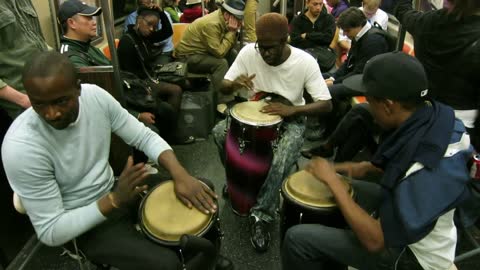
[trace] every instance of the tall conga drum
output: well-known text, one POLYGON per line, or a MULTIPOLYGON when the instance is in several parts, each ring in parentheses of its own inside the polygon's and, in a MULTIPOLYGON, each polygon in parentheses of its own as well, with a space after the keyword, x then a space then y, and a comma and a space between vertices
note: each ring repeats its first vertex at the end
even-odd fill
POLYGON ((229 123, 229 127, 226 135, 225 148, 226 159, 225 164, 228 192, 232 208, 235 213, 241 215, 247 215, 250 209, 256 202, 256 197, 268 174, 272 160, 274 151, 278 142, 282 120, 281 116, 266 114, 261 112, 262 108, 268 104, 262 100, 260 101, 249 101, 236 104, 230 111, 228 119, 229 123))
MULTIPOLYGON (((321 182, 308 172, 304 170, 302 170, 291 175, 282 183, 281 192, 283 200, 281 211, 280 230, 282 242, 287 230, 291 227, 298 224, 320 224, 332 227, 343 228, 347 225, 341 212, 337 205, 334 197, 328 186, 321 182)), ((352 197, 354 197, 354 191, 348 178, 339 175, 345 188, 352 197)))

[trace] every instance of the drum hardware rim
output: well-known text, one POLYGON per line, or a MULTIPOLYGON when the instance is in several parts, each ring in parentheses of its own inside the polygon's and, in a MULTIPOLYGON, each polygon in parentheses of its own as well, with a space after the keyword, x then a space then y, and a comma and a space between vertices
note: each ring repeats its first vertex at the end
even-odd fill
MULTIPOLYGON (((326 205, 316 206, 309 204, 308 204, 293 197, 284 190, 286 190, 285 185, 287 181, 286 180, 282 183, 281 190, 281 195, 289 200, 300 204, 304 207, 310 210, 316 211, 323 209, 327 209, 331 210, 337 208, 338 208, 338 204, 330 204, 326 205)), ((355 192, 350 183, 350 189, 348 193, 350 194, 353 199, 355 195, 355 192)), ((285 200, 284 199, 283 204, 285 204, 285 200)))
POLYGON ((283 122, 283 118, 280 117, 280 119, 274 122, 268 123, 258 123, 251 121, 249 121, 244 119, 240 119, 236 117, 235 117, 234 113, 232 113, 229 115, 242 124, 251 126, 252 127, 256 128, 273 126, 283 122))
MULTIPOLYGON (((140 204, 138 210, 138 217, 139 221, 138 224, 140 228, 142 233, 147 236, 147 238, 159 244, 172 247, 179 247, 180 239, 176 241, 164 240, 155 235, 145 226, 143 222, 144 218, 144 207, 146 200, 155 189, 159 186, 167 183, 174 180, 168 180, 162 182, 158 184, 152 188, 143 196, 140 204)), ((218 221, 219 223, 218 210, 211 215, 207 225, 194 236, 202 237, 208 232, 215 222, 213 221, 218 221)), ((208 187, 204 182, 200 181, 203 184, 208 187)))
POLYGON ((299 224, 302 224, 303 218, 303 212, 300 212, 299 215, 299 224))

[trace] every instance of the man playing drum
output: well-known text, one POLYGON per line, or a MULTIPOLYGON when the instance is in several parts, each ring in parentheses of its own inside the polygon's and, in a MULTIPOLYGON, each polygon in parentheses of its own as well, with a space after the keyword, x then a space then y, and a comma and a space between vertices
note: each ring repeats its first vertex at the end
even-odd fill
POLYGON ((130 156, 117 182, 108 161, 111 132, 116 134, 129 144, 144 152, 148 157, 168 170, 174 181, 176 196, 185 204, 207 213, 217 210, 214 202, 216 194, 189 174, 178 162, 171 148, 164 140, 133 117, 107 92, 95 85, 79 83, 75 68, 67 57, 56 52, 44 52, 36 55, 24 66, 23 81, 33 109, 28 109, 11 125, 2 145, 2 158, 9 183, 21 200, 41 242, 49 246, 58 246, 76 238, 75 242, 92 262, 108 264, 119 269, 180 269, 181 263, 174 250, 153 243, 135 230, 129 207, 139 199, 138 195, 148 188, 143 181, 148 174, 143 163, 134 164, 130 156))
POLYGON ((453 222, 455 207, 470 195, 467 185, 469 175, 466 164, 472 153, 469 138, 461 121, 455 118, 452 108, 426 98, 428 82, 424 68, 418 60, 401 52, 380 54, 367 62, 364 74, 345 80, 347 86, 365 93, 373 116, 379 125, 389 133, 372 158, 371 162, 331 164, 323 159, 314 159, 306 169, 330 189, 350 229, 339 229, 317 224, 305 224, 294 226, 287 231, 282 250, 283 269, 347 269, 347 265, 360 269, 452 269, 457 238, 456 228, 453 222), (380 185, 370 182, 352 180, 356 196, 356 203, 343 186, 336 171, 345 173, 355 178, 360 178, 372 173, 380 176, 380 185), (377 211, 371 216, 372 210, 377 211))
MULTIPOLYGON (((268 175, 257 197, 257 202, 250 211, 251 228, 251 241, 256 251, 264 251, 268 249, 270 238, 269 230, 267 224, 274 220, 278 202, 279 195, 278 191, 284 178, 288 176, 292 167, 299 157, 299 151, 302 146, 305 128, 303 115, 327 112, 331 110, 330 95, 314 58, 304 51, 287 45, 288 29, 288 23, 285 17, 276 13, 268 13, 259 18, 256 24, 257 43, 249 44, 242 49, 223 80, 221 91, 226 94, 245 88, 256 93, 260 91, 277 94, 288 100, 292 105, 287 105, 280 103, 271 103, 261 109, 265 113, 287 118, 282 125, 283 132, 280 136, 268 175), (315 102, 306 105, 303 96, 305 88, 315 102)), ((225 154, 224 150, 226 122, 224 119, 214 127, 213 132, 221 157, 225 154)))

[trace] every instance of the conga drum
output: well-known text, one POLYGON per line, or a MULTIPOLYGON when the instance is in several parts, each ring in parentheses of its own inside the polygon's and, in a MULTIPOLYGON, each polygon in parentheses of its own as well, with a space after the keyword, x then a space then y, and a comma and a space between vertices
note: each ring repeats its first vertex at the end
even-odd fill
POLYGON ((234 212, 240 215, 247 215, 250 209, 256 202, 257 195, 267 176, 272 160, 274 151, 279 139, 282 117, 275 115, 269 115, 261 112, 262 108, 268 104, 262 100, 260 101, 250 101, 239 103, 230 109, 230 113, 228 118, 229 126, 226 136, 225 147, 225 167, 226 171, 228 192, 232 208, 234 212))
MULTIPOLYGON (((320 224, 332 227, 343 228, 347 225, 341 212, 336 204, 335 199, 328 186, 318 180, 311 174, 303 170, 290 175, 282 184, 281 191, 283 202, 281 210, 280 230, 282 242, 287 230, 291 227, 298 224, 320 224)), ((345 188, 353 198, 354 191, 347 177, 341 176, 341 180, 345 188)))
POLYGON ((150 239, 160 244, 168 246, 178 246, 181 236, 185 234, 206 238, 214 243, 221 234, 218 219, 217 217, 218 213, 214 213, 206 214, 195 208, 190 209, 181 202, 176 196, 174 190, 174 184, 172 180, 162 182, 162 183, 151 189, 142 200, 139 209, 139 222, 142 232, 150 239))

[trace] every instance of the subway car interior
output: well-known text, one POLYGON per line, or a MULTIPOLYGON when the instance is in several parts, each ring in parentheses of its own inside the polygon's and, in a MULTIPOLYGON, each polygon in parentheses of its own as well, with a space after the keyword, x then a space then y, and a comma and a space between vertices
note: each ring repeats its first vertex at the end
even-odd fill
MULTIPOLYGON (((325 22, 319 23, 312 19, 313 9, 320 5, 319 15, 322 20, 331 20, 334 24, 326 46, 331 62, 324 67, 319 63, 322 56, 319 52, 302 48, 314 57, 320 67, 319 77, 325 89, 330 89, 331 84, 338 85, 333 74, 342 69, 349 69, 353 61, 359 61, 360 52, 355 51, 357 58, 348 57, 354 47, 358 47, 361 39, 361 29, 352 36, 350 31, 352 22, 341 17, 344 13, 340 14, 340 5, 345 4, 345 12, 362 7, 362 18, 366 19, 370 29, 376 28, 388 48, 384 52, 397 50, 413 60, 416 55, 415 46, 418 40, 428 40, 424 48, 417 50, 417 54, 424 54, 437 39, 426 37, 430 33, 418 31, 411 34, 395 15, 398 10, 397 4, 401 2, 411 2, 411 9, 427 14, 450 8, 451 3, 463 2, 458 0, 321 0, 174 0, 2 0, 5 10, 1 10, 0 32, 0 58, 12 57, 7 60, 0 59, 0 87, 8 88, 10 73, 6 72, 11 61, 27 61, 21 52, 23 35, 8 32, 9 24, 18 24, 20 31, 31 31, 31 21, 38 21, 40 28, 34 35, 41 36, 46 44, 45 51, 54 51, 62 53, 62 57, 68 56, 75 66, 78 78, 82 84, 91 84, 96 85, 108 92, 119 104, 128 110, 130 122, 135 118, 142 124, 142 128, 148 127, 166 140, 171 146, 178 162, 191 175, 205 182, 205 187, 210 186, 218 196, 215 202, 218 207, 216 213, 206 215, 199 211, 195 216, 188 214, 183 215, 178 213, 186 210, 184 198, 180 198, 171 180, 175 177, 172 169, 159 165, 157 161, 149 157, 151 154, 137 149, 127 144, 121 135, 108 134, 110 146, 105 153, 109 153, 108 161, 115 179, 125 179, 125 170, 131 167, 129 156, 133 156, 133 163, 145 163, 142 173, 146 176, 145 183, 149 188, 135 194, 137 204, 133 208, 135 223, 131 228, 147 241, 174 251, 180 262, 180 269, 203 269, 270 270, 291 269, 285 259, 287 229, 299 224, 317 223, 348 230, 353 227, 355 232, 360 229, 350 224, 350 220, 341 215, 346 211, 335 203, 339 198, 326 188, 319 188, 305 180, 310 177, 303 174, 307 171, 311 172, 315 156, 322 156, 329 162, 368 162, 376 156, 377 150, 384 150, 379 142, 388 140, 377 128, 378 120, 372 120, 366 124, 362 122, 348 131, 356 134, 371 124, 373 129, 371 136, 361 142, 357 141, 350 142, 337 138, 338 145, 331 149, 321 148, 328 143, 334 144, 336 132, 347 116, 356 108, 376 101, 361 94, 353 94, 336 102, 329 103, 337 115, 326 117, 327 113, 321 114, 307 114, 301 118, 301 124, 306 129, 301 135, 301 144, 295 150, 298 154, 280 151, 282 139, 284 127, 295 124, 300 119, 287 114, 282 118, 274 113, 266 114, 261 106, 280 103, 279 108, 292 107, 292 103, 298 105, 294 99, 283 97, 277 92, 259 88, 257 82, 261 85, 269 85, 269 75, 255 74, 246 74, 241 82, 230 80, 241 68, 247 70, 257 62, 253 58, 238 64, 237 61, 246 59, 247 49, 255 47, 251 51, 256 53, 262 67, 275 62, 275 58, 269 62, 268 57, 282 57, 283 52, 277 53, 279 44, 270 42, 267 37, 273 37, 281 30, 261 26, 281 20, 274 16, 267 17, 271 20, 258 21, 255 39, 249 37, 250 26, 255 34, 255 22, 265 14, 276 13, 285 17, 288 24, 289 37, 281 40, 280 44, 291 42, 287 46, 293 50, 295 42, 315 42, 310 34, 295 35, 297 27, 309 24, 315 32, 320 27, 324 27, 325 22), (274 189, 271 193, 275 195, 271 219, 260 228, 269 232, 268 237, 264 239, 267 243, 259 244, 255 241, 252 231, 259 228, 254 226, 260 220, 257 216, 248 214, 262 201, 258 196, 267 189, 263 181, 271 181, 272 155, 290 155, 296 157, 290 166, 287 158, 284 164, 277 164, 282 170, 282 174, 276 175, 279 184, 267 186, 274 189), (215 266, 190 267, 182 251, 189 250, 184 235, 192 234, 199 239, 207 239, 215 244, 216 252, 229 262, 227 266, 219 266, 218 259, 215 266), (226 90, 226 81, 230 83, 228 87, 241 87, 255 91, 254 95, 246 90, 233 95, 220 94, 215 84, 218 80, 217 70, 212 69, 200 69, 204 62, 190 62, 186 59, 191 56, 191 52, 199 47, 203 54, 212 54, 211 58, 221 59, 225 70, 219 81, 226 90), (65 34, 83 26, 72 18, 79 15, 95 20, 94 35, 90 34, 87 42, 81 42, 82 46, 96 48, 94 53, 90 54, 92 49, 86 49, 89 65, 79 64, 85 56, 74 57, 76 44, 73 37, 65 34), (214 46, 204 44, 200 33, 200 40, 191 37, 196 31, 202 33, 199 29, 208 16, 214 12, 223 13, 225 29, 215 28, 207 33, 215 32, 222 37, 208 36, 205 42, 217 39, 224 40, 214 46), (157 48, 154 72, 156 78, 151 78, 144 64, 138 64, 137 58, 143 61, 142 55, 143 49, 151 57, 150 45, 157 48), (384 11, 385 19, 382 26, 380 21, 371 22, 371 3, 375 6, 373 12, 384 11), (150 43, 146 45, 142 40, 165 32, 169 33, 161 39, 166 43, 150 43), (144 107, 152 108, 150 102, 158 97, 163 99, 155 102, 154 113, 138 111, 144 107), (228 45, 230 49, 219 54, 232 31, 234 36, 228 45), (216 130, 224 131, 223 146, 219 146, 216 130), (172 31, 168 32, 161 25, 165 19, 169 19, 172 31), (195 6, 197 8, 198 18, 188 18, 195 6), (150 214, 162 221, 158 224, 148 218, 150 214), (160 88, 168 89, 163 92, 150 85, 153 81, 160 88), (159 218, 157 214, 168 212, 170 217, 159 218), (170 113, 171 107, 176 105, 175 118, 170 113), (7 51, 14 48, 20 52, 16 55, 7 51), (146 74, 145 78, 137 74, 138 69, 146 74), (151 16, 152 10, 163 15, 151 16), (218 123, 227 123, 224 128, 219 128, 218 123), (76 2, 68 7, 64 7, 68 2, 76 2), (136 95, 131 91, 146 91, 136 95), (135 19, 128 18, 135 12, 135 19), (176 234, 173 241, 168 237, 176 234), (251 7, 255 1, 254 9, 247 11, 251 7), (169 43, 172 47, 165 53, 169 43), (13 40, 4 40, 5 36, 13 40), (170 202, 164 199, 172 197, 170 202), (165 112, 165 117, 158 116, 165 112), (164 80, 170 82, 165 86, 164 80), (241 8, 241 16, 237 13, 241 8), (101 52, 102 56, 94 55, 101 52), (188 44, 186 38, 191 38, 188 44), (161 104, 167 104, 164 109, 161 104), (158 201, 153 203, 156 196, 158 201), (63 14, 70 12, 70 16, 63 14)), ((2 219, 0 228, 0 270, 87 269, 123 269, 104 262, 96 262, 81 250, 83 246, 88 246, 88 238, 82 240, 79 233, 68 241, 44 243, 52 235, 39 236, 45 226, 32 211, 36 209, 43 214, 48 210, 38 210, 29 194, 20 189, 20 185, 11 184, 16 181, 13 177, 14 173, 8 168, 13 161, 4 155, 9 152, 5 140, 2 147, 2 166, 0 170, 1 186, 0 204, 2 219), (34 218, 38 227, 32 225, 34 218)), ((467 227, 457 224, 456 233, 452 238, 456 241, 451 252, 450 268, 424 268, 423 262, 417 261, 420 267, 402 268, 374 268, 378 269, 431 269, 446 270, 450 269, 473 270, 480 269, 480 222, 475 221, 467 227)), ((16 119, 24 119, 27 113, 32 114, 41 112, 41 104, 30 97, 30 90, 26 89, 30 98, 23 114, 12 114, 0 104, 1 121, 0 130, 2 140, 10 135, 9 127, 18 126, 16 119), (33 109, 27 109, 31 104, 33 109)), ((476 198, 480 210, 480 189, 476 189, 472 182, 480 183, 480 159, 473 158, 472 168, 478 167, 478 171, 468 168, 470 174, 468 196, 476 198), (474 190, 478 190, 474 196, 474 190)), ((103 213, 102 202, 112 203, 107 207, 111 212, 120 206, 118 193, 113 192, 121 183, 116 183, 108 194, 98 200, 98 214, 103 213)), ((325 101, 309 89, 310 86, 304 83, 299 98, 303 103, 302 107, 311 108, 320 101, 325 101)), ((460 106, 460 110, 477 115, 480 102, 480 84, 477 68, 474 87, 478 105, 475 110, 460 106)), ((88 162, 82 159, 84 150, 78 149, 78 153, 69 153, 72 168, 88 162)), ((344 181, 350 198, 353 202, 358 200, 357 191, 350 185, 351 177, 349 172, 344 181)), ((335 268, 325 264, 323 268, 315 268, 312 263, 308 269, 364 269, 348 265, 335 268)), ((68 220, 71 227, 78 227, 76 223, 88 223, 89 217, 68 220)), ((22 167, 37 168, 26 165, 33 160, 20 159, 14 161, 21 170, 22 167)), ((286 79, 283 85, 294 85, 305 76, 299 76, 286 79)), ((39 74, 44 72, 33 64, 31 68, 25 67, 24 75, 35 72, 39 74)), ((172 269, 158 264, 158 268, 136 267, 132 265, 124 269, 172 269)), ((105 130, 98 126, 101 121, 96 119, 90 119, 89 124, 100 130, 105 130)), ((477 4, 473 17, 480 23, 480 9, 477 4)), ((47 116, 39 116, 55 128, 59 121, 49 121, 47 116)), ((204 252, 204 257, 213 256, 206 246, 198 252, 204 252)), ((373 66, 375 61, 364 61, 365 73, 369 66, 373 66)), ((374 211, 366 214, 373 220, 379 213, 374 211)), ((138 140, 137 146, 141 149, 140 139, 130 136, 130 142, 138 140)), ((28 80, 24 78, 23 85, 33 84, 35 79, 28 80)), ((14 149, 19 153, 36 145, 14 149)), ((469 73, 476 72, 461 69, 467 65, 460 64, 461 73, 469 73)), ((117 249, 115 242, 105 247, 113 250, 117 249)), ((82 148, 82 145, 69 145, 69 149, 82 148)), ((471 122, 470 125, 465 124, 468 130, 476 130, 471 122)), ((469 147, 469 155, 475 157, 473 147, 469 147)), ((48 234, 63 233, 50 228, 48 234)), ((479 39, 480 28, 472 32, 479 39)), ((479 53, 476 52, 475 64, 479 67, 478 58, 479 53)), ((402 73, 407 67, 397 67, 398 72, 402 73)), ((135 247, 122 253, 135 253, 135 247)), ((445 259, 441 257, 431 257, 431 261, 445 259)), ((4 99, 2 92, 7 91, 0 88, 0 99, 4 99)), ((45 65, 45 73, 53 69, 45 65)), ((32 59, 41 59, 42 52, 38 51, 39 57, 32 59)), ((272 80, 282 76, 273 74, 272 80)), ((80 108, 84 103, 80 94, 80 108)), ((67 206, 69 202, 64 201, 59 204, 67 206)), ((144 189, 140 184, 133 189, 144 189)), ((431 200, 426 194, 425 202, 431 200)), ((375 224, 384 224, 377 220, 375 224)), ((328 243, 316 243, 320 246, 328 243)), ((22 74, 15 74, 19 79, 22 74)), ((368 183, 376 180, 367 179, 368 183)), ((48 212, 57 213, 55 209, 48 212)), ((123 129, 117 126, 116 131, 123 129)), ((167 161, 161 164, 172 164, 167 161)), ((419 19, 416 23, 424 23, 419 19)), ((77 120, 73 119, 68 125, 77 120)), ((34 186, 33 190, 40 191, 34 186)), ((41 206, 49 207, 46 203, 41 206)), ((406 248, 411 254, 415 253, 406 248)), ((69 76, 66 69, 65 76, 69 76)), ((82 87, 82 94, 86 90, 82 87)), ((296 266, 303 269, 303 265, 296 266)), ((194 203, 193 209, 198 205, 194 203)), ((311 180, 316 183, 321 181, 311 180)), ((276 86, 281 84, 272 83, 276 86)))

